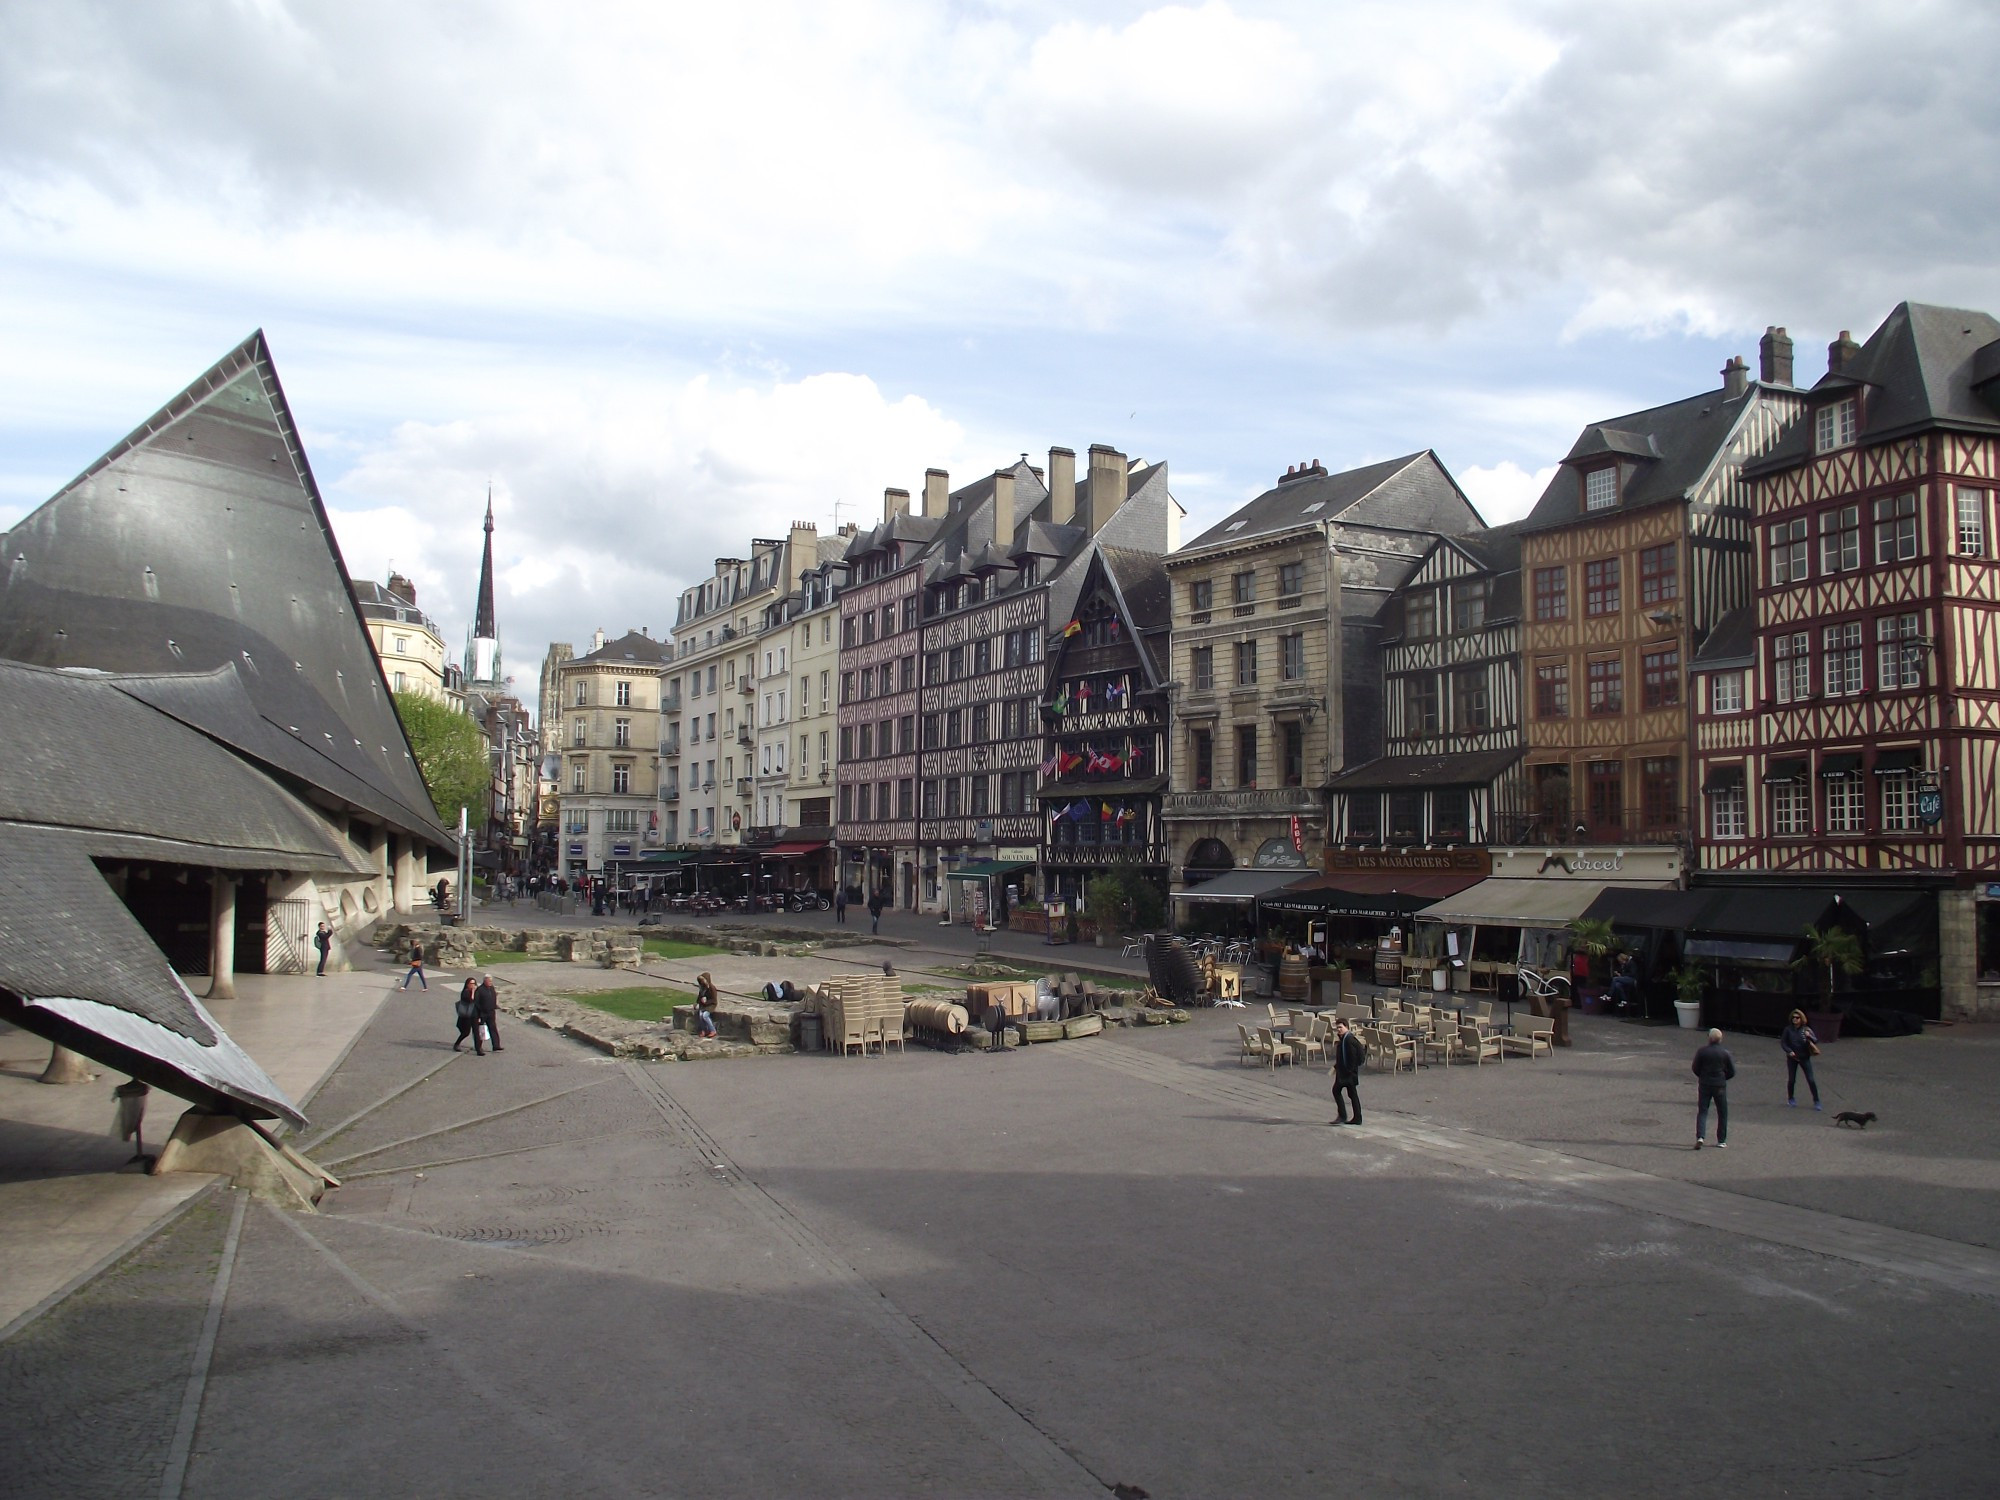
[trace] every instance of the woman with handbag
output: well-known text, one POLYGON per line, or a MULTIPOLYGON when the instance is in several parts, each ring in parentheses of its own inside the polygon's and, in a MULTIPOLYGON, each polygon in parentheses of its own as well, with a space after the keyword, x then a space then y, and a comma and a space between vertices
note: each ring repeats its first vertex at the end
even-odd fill
MULTIPOLYGON (((477 1006, 475 998, 476 982, 475 978, 468 976, 455 1003, 455 1014, 458 1036, 452 1047, 452 1051, 460 1051, 467 1038, 472 1037, 477 1018, 477 1006)), ((474 1038, 477 1048, 479 1039, 474 1038)))
POLYGON ((1816 1038, 1802 1010, 1794 1009, 1790 1014, 1787 1025, 1781 1034, 1780 1040, 1787 1066, 1787 1107, 1797 1107, 1794 1095, 1797 1076, 1802 1070, 1808 1084, 1816 1112, 1822 1108, 1812 1061, 1820 1053, 1816 1038))

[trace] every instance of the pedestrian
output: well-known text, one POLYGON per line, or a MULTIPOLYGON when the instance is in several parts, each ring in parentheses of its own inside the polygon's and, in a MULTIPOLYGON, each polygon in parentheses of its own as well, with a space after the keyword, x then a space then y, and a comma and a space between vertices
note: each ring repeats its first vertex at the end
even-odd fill
POLYGON ((490 974, 483 974, 474 994, 478 1025, 474 1035, 475 1051, 479 1052, 480 1032, 484 1032, 484 1039, 495 1053, 503 1049, 497 1038, 496 1020, 497 1016, 497 994, 490 974))
POLYGON ((844 883, 836 886, 834 901, 835 921, 840 924, 845 924, 847 920, 847 891, 844 883))
POLYGON ((694 1018, 697 1035, 713 1039, 718 1034, 713 1014, 719 998, 717 990, 710 973, 704 972, 697 976, 697 989, 694 1018))
POLYGON ((323 919, 318 925, 313 941, 318 953, 318 960, 316 975, 323 977, 331 949, 333 933, 329 924, 323 919))
POLYGON ((1803 1072, 1811 1093, 1814 1111, 1819 1111, 1822 1107, 1812 1061, 1820 1052, 1816 1037, 1802 1010, 1794 1009, 1790 1014, 1787 1025, 1781 1034, 1780 1041, 1787 1065, 1787 1107, 1796 1107, 1795 1086, 1798 1073, 1803 1072))
POLYGON ((871 894, 868 905, 868 909, 871 917, 871 933, 879 935, 879 922, 885 903, 882 891, 879 888, 871 894))
POLYGON ((1716 1146, 1725 1148, 1728 1129, 1727 1083, 1735 1076, 1733 1057, 1722 1045, 1723 1035, 1720 1029, 1710 1029, 1707 1044, 1695 1052, 1691 1069, 1699 1081, 1695 1150, 1701 1149, 1709 1110, 1712 1103, 1716 1113, 1716 1146))
POLYGON ((1335 1044, 1331 1069, 1333 1076, 1332 1091, 1338 1118, 1328 1123, 1335 1125, 1361 1125, 1362 1117, 1358 1096, 1358 1081, 1366 1055, 1366 1049, 1360 1038, 1353 1034, 1345 1019, 1335 1023, 1335 1044), (1347 1117, 1350 1103, 1352 1108, 1352 1118, 1347 1117))
POLYGON ((477 1019, 476 979, 467 975, 454 1007, 457 1035, 452 1047, 453 1052, 459 1051, 468 1038, 473 1039, 476 1051, 482 1044, 475 1030, 477 1019))
POLYGON ((426 991, 428 987, 424 972, 424 956, 421 943, 413 943, 409 960, 409 966, 400 987, 406 990, 413 977, 419 984, 426 991))

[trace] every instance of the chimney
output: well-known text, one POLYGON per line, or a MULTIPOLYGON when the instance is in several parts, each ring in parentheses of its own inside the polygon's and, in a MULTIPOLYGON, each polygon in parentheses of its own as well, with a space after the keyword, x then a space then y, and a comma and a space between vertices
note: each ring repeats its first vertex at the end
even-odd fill
POLYGON ((1014 506, 1015 470, 1010 468, 996 471, 993 477, 993 538, 1004 549, 1011 548, 1014 529, 1014 506))
POLYGON ((1124 454, 1108 445, 1094 444, 1089 447, 1089 513, 1087 517, 1078 516, 1079 523, 1086 524, 1091 535, 1095 536, 1125 501, 1128 469, 1124 454))
POLYGON ((1075 454, 1071 449, 1053 446, 1049 451, 1050 523, 1060 525, 1071 524, 1074 520, 1076 507, 1075 454))
POLYGON ((1735 399, 1746 395, 1748 386, 1748 367, 1741 355, 1732 355, 1722 368, 1723 391, 1726 399, 1735 399))
POLYGON ((392 571, 386 585, 388 591, 414 606, 416 602, 416 593, 413 583, 406 577, 397 572, 392 571))
POLYGON ((898 488, 886 488, 884 492, 883 509, 883 519, 885 523, 900 515, 910 514, 911 500, 910 493, 906 490, 898 488))
POLYGON ((600 627, 594 631, 592 641, 592 651, 598 651, 603 649, 606 639, 604 630, 600 627))
POLYGON ((949 478, 947 470, 930 468, 925 471, 922 515, 926 518, 942 519, 947 515, 949 503, 949 478))
POLYGON ((1793 385, 1793 343, 1784 327, 1768 326, 1760 342, 1760 378, 1763 382, 1789 387, 1793 385))
POLYGON ((1828 345, 1828 374, 1842 374, 1846 366, 1860 351, 1860 346, 1854 342, 1848 330, 1841 330, 1839 337, 1828 345))
POLYGON ((789 528, 785 588, 788 594, 799 590, 804 573, 818 564, 817 524, 810 522, 793 522, 789 528))

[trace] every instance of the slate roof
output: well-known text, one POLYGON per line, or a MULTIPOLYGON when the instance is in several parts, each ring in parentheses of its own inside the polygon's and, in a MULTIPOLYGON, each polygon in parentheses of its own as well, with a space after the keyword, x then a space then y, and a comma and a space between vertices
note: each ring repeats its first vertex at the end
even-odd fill
MULTIPOLYGON (((56 835, 93 854, 243 869, 296 869, 350 875, 372 872, 342 834, 303 802, 212 739, 149 705, 130 689, 152 686, 99 675, 50 670, 0 662, 0 789, 0 827, 8 839, 29 828, 56 835)), ((227 668, 194 684, 232 685, 227 668)))
POLYGON ((599 662, 613 664, 627 660, 642 662, 659 663, 671 660, 670 641, 651 637, 638 631, 629 631, 615 639, 608 639, 603 647, 573 658, 571 664, 599 662))
POLYGON ((1753 665, 1756 656, 1757 622, 1755 605, 1746 605, 1726 613, 1716 624, 1693 656, 1692 666, 1696 669, 1753 665))
POLYGON ((1605 519, 1684 498, 1697 486, 1762 388, 1752 381, 1743 396, 1727 397, 1721 387, 1653 408, 1616 417, 1585 427, 1528 517, 1518 525, 1523 532, 1540 532, 1583 519, 1605 519), (1625 469, 1618 505, 1599 512, 1584 512, 1581 474, 1575 462, 1608 452, 1633 460, 1625 469))
MULTIPOLYGON (((1984 312, 1904 301, 1896 307, 1838 373, 1828 373, 1813 387, 1814 395, 1836 395, 1844 389, 1862 389, 1858 440, 1865 445, 1936 426, 2000 434, 2000 387, 1987 383, 2000 375, 2000 322, 1984 312)), ((1750 474, 1796 466, 1813 455, 1813 423, 1798 423, 1767 455, 1745 468, 1750 474)))
POLYGON ((1184 550, 1241 542, 1301 525, 1333 520, 1412 530, 1456 533, 1481 524, 1481 518, 1432 450, 1424 451, 1338 473, 1315 472, 1282 481, 1237 509, 1223 521, 1194 539, 1184 550))
POLYGON ((1421 787, 1479 786, 1489 783, 1524 757, 1525 746, 1494 750, 1456 753, 1381 757, 1338 774, 1327 784, 1335 791, 1393 791, 1421 787))
POLYGON ((205 673, 234 662, 259 713, 325 746, 325 760, 345 773, 328 791, 441 846, 453 841, 435 817, 407 741, 261 332, 253 335, 5 536, 8 569, 0 578, 0 657, 50 667, 89 667, 119 673, 205 673))

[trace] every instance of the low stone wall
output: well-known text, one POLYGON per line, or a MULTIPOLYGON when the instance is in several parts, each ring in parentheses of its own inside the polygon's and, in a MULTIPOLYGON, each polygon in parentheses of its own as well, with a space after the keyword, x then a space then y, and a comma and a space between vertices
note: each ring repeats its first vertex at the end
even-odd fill
POLYGON ((639 968, 645 956, 637 935, 617 930, 520 929, 474 926, 434 928, 385 923, 378 926, 374 935, 375 944, 401 956, 414 944, 422 944, 427 962, 450 968, 474 967, 479 951, 527 952, 552 960, 590 964, 604 968, 639 968))

